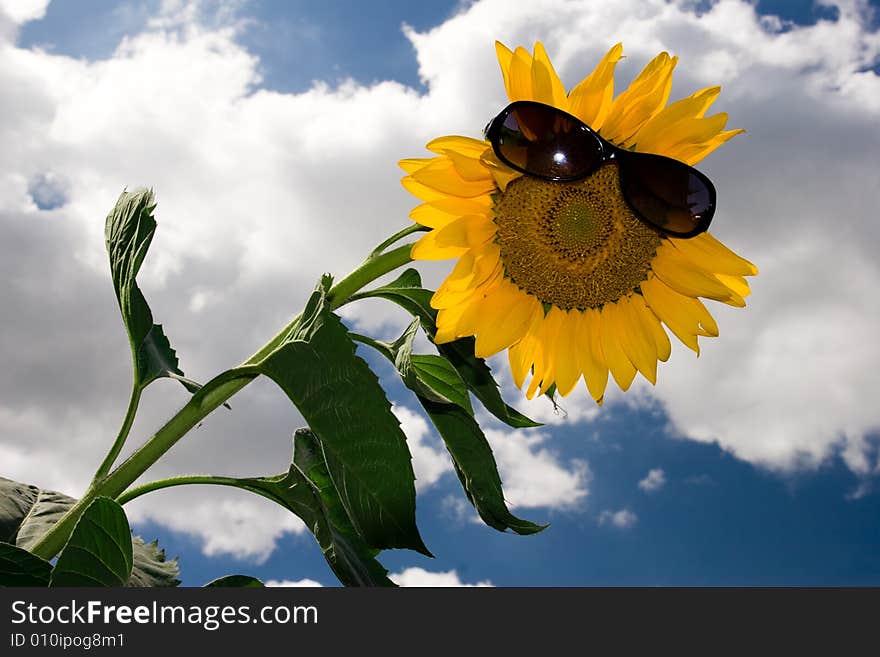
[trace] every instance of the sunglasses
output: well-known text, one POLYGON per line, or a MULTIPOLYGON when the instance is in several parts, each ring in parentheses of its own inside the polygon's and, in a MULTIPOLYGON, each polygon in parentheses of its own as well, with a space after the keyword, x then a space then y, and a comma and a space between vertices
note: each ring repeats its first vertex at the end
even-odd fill
POLYGON ((704 174, 681 162, 668 157, 625 150, 609 142, 577 118, 555 107, 532 101, 517 101, 510 104, 487 125, 483 133, 499 159, 510 167, 522 173, 549 181, 568 182, 586 178, 604 163, 610 161, 617 162, 623 196, 628 205, 639 218, 661 231, 676 237, 691 237, 707 230, 715 210, 716 192, 712 183, 704 174))

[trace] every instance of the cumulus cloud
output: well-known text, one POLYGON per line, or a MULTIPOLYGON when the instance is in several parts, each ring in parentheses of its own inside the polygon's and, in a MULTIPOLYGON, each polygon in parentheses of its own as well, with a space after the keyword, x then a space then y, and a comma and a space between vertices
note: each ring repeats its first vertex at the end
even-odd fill
POLYGON ((566 466, 552 448, 544 445, 548 442, 549 434, 524 431, 508 431, 489 429, 485 433, 495 455, 503 483, 506 500, 514 507, 542 507, 571 508, 587 497, 590 474, 588 463, 576 459, 566 466))
POLYGON ((487 580, 471 583, 462 582, 457 572, 453 570, 442 572, 430 572, 418 567, 409 567, 398 573, 390 574, 389 578, 401 587, 489 587, 493 586, 491 582, 487 580))
POLYGON ((156 494, 166 496, 163 504, 161 499, 155 499, 149 502, 143 498, 126 505, 126 512, 133 525, 148 521, 159 523, 175 531, 200 539, 203 554, 207 556, 226 555, 260 564, 265 561, 275 549, 278 540, 284 535, 290 533, 301 534, 307 530, 303 522, 290 512, 265 500, 243 492, 231 492, 221 496, 190 493, 187 499, 174 503, 166 491, 156 494))
MULTIPOLYGON (((423 144, 438 134, 475 134, 505 101, 492 45, 496 37, 513 46, 543 40, 566 84, 574 85, 610 45, 623 39, 627 56, 620 64, 619 89, 661 48, 681 56, 672 98, 720 81, 725 87, 717 106, 750 131, 700 165, 720 187, 715 234, 761 266, 747 310, 713 307, 723 335, 705 342, 699 362, 679 347, 660 371, 658 386, 645 392, 660 403, 677 435, 718 444, 741 459, 776 469, 814 467, 837 454, 858 475, 876 475, 879 412, 871 396, 880 360, 877 245, 880 232, 875 216, 876 154, 880 149, 880 82, 872 69, 880 52, 879 33, 869 30, 864 3, 840 4, 840 19, 803 28, 760 18, 751 2, 723 0, 696 14, 690 2, 625 0, 613 3, 549 0, 527 3, 481 0, 425 33, 408 29, 427 93, 393 82, 316 84, 303 94, 283 94, 261 86, 261 62, 239 44, 236 14, 203 23, 187 3, 165 3, 162 15, 122 40, 111 57, 93 62, 15 46, 17 25, 42 16, 47 2, 0 2, 0 85, 7 93, 0 112, 0 304, 5 310, 0 343, 0 452, 6 475, 75 494, 83 489, 120 423, 130 377, 127 346, 110 286, 103 250, 103 219, 122 188, 151 184, 157 192, 159 229, 140 282, 191 376, 203 379, 244 359, 298 311, 321 272, 346 273, 379 239, 404 225, 413 200, 399 186, 398 158, 424 154, 423 144)), ((289 436, 302 420, 270 382, 256 382, 184 441, 149 476, 165 476, 193 470, 244 475, 281 472, 289 461, 289 436)), ((570 468, 554 455, 548 431, 540 434, 490 432, 511 502, 522 506, 579 504, 587 494, 587 465, 570 468)), ((131 440, 139 443, 181 404, 179 388, 163 383, 149 389, 131 440)), ((600 413, 581 389, 557 410, 540 399, 525 410, 552 424, 586 422, 600 413)), ((391 332, 405 321, 380 302, 347 311, 348 320, 391 332)), ((415 438, 416 466, 423 487, 447 471, 428 438, 415 438)), ((149 516, 172 527, 203 520, 206 550, 234 549, 206 529, 224 521, 203 508, 190 519, 149 516)), ((263 537, 242 552, 259 558, 279 536, 269 525, 288 522, 262 506, 254 509, 263 537)), ((212 498, 242 518, 248 513, 238 499, 225 492, 212 498)), ((427 283, 436 284, 448 265, 424 267, 427 283)), ((183 505, 191 493, 168 492, 183 505)), ((607 407, 624 397, 609 391, 607 407)))
POLYGON ((645 492, 653 492, 663 487, 666 483, 666 477, 663 469, 658 468, 656 469, 651 469, 643 479, 638 482, 638 487, 645 492))
POLYGON ((604 510, 599 514, 598 521, 599 525, 610 525, 619 529, 628 529, 632 527, 637 523, 638 519, 637 515, 629 509, 625 508, 617 511, 604 510))
POLYGON ((305 578, 301 580, 268 580, 263 584, 267 587, 323 587, 324 585, 312 579, 305 578))

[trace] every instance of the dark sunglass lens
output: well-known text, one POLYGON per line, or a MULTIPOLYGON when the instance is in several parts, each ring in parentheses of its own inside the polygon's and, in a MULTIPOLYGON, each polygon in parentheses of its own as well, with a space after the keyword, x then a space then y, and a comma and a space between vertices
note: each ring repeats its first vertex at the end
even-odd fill
POLYGON ((588 174, 597 164, 601 156, 601 145, 597 137, 583 124, 576 119, 552 107, 534 103, 524 103, 511 109, 493 137, 497 153, 501 159, 518 169, 534 175, 553 180, 574 179, 588 174))
POLYGON ((670 158, 646 154, 627 154, 619 158, 623 194, 631 206, 647 221, 663 231, 676 235, 689 236, 706 230, 714 213, 715 205, 715 189, 707 178, 691 167, 670 158))

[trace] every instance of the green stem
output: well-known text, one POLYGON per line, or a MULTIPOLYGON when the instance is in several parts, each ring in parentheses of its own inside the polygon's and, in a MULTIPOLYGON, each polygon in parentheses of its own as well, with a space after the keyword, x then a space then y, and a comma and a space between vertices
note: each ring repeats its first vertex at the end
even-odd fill
POLYGON ((415 233, 429 231, 430 228, 418 224, 414 224, 394 234, 380 244, 371 252, 370 257, 371 258, 378 256, 389 246, 397 242, 407 236, 415 233))
POLYGON ((117 498, 117 502, 122 505, 127 503, 142 495, 167 488, 178 486, 196 484, 205 484, 230 486, 238 488, 242 487, 242 481, 234 478, 208 475, 185 475, 153 481, 143 485, 131 488, 117 498))
MULTIPOLYGON (((193 395, 184 407, 176 414, 145 443, 133 453, 114 470, 102 478, 96 478, 85 493, 71 509, 41 537, 31 550, 36 555, 48 560, 57 554, 64 545, 81 515, 91 502, 99 496, 118 497, 185 434, 214 410, 242 389, 260 373, 255 366, 277 349, 299 322, 298 315, 258 351, 240 366, 222 373, 210 381, 193 395)), ((374 280, 411 261, 410 252, 412 245, 408 244, 385 253, 373 253, 364 262, 329 291, 327 298, 330 309, 338 308, 346 303, 350 296, 374 280)))
POLYGON ((327 295, 327 299, 331 310, 335 310, 345 304, 352 295, 371 282, 383 275, 411 262, 410 252, 413 244, 407 244, 388 252, 370 256, 355 270, 331 289, 327 295))
POLYGON ((395 360, 391 345, 374 339, 370 337, 359 334, 353 332, 349 332, 349 337, 354 341, 371 347, 386 356, 393 364, 395 360))
POLYGON ((123 447, 128 436, 137 411, 142 391, 142 388, 135 382, 133 385, 125 417, 122 425, 117 436, 108 453, 96 472, 93 479, 93 483, 98 481, 107 474, 114 463, 123 447))

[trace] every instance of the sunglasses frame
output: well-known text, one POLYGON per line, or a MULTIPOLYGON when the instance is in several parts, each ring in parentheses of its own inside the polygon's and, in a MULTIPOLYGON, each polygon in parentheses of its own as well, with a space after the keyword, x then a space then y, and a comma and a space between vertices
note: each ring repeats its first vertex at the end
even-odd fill
POLYGON ((707 176, 698 170, 675 159, 659 155, 626 150, 611 143, 578 118, 554 106, 534 101, 521 100, 512 102, 487 124, 483 132, 484 136, 491 144, 495 155, 506 165, 513 169, 529 176, 553 182, 572 182, 586 178, 607 162, 614 161, 618 163, 618 171, 621 181, 621 193, 627 205, 639 219, 661 232, 680 238, 693 237, 707 230, 714 215, 716 204, 716 189, 707 176), (500 137, 502 127, 510 114, 523 107, 539 108, 549 110, 570 120, 577 130, 586 133, 597 142, 599 158, 587 171, 571 176, 559 176, 545 175, 531 171, 512 162, 501 151, 500 137), (705 186, 709 195, 708 209, 700 214, 697 225, 693 230, 682 232, 675 231, 659 226, 635 207, 627 195, 627 161, 646 158, 674 163, 677 166, 683 166, 705 186))

